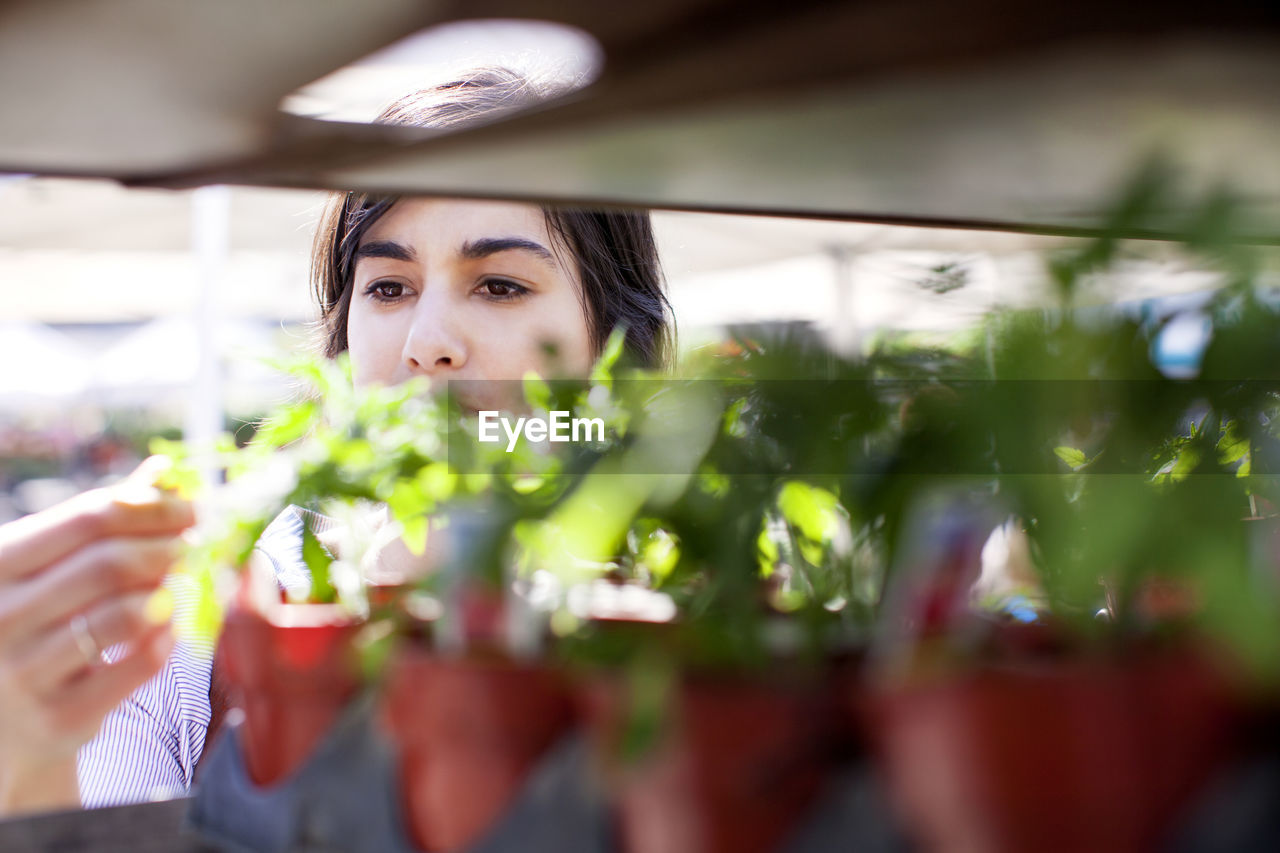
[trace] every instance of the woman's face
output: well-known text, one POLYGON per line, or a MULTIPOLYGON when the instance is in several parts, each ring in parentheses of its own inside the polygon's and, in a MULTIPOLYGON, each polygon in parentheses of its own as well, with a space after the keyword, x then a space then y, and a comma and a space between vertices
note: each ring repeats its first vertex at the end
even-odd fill
POLYGON ((594 359, 575 272, 565 267, 554 248, 541 210, 534 206, 501 202, 434 199, 400 200, 364 233, 356 252, 347 334, 355 384, 395 384, 422 375, 438 385, 449 379, 520 379, 528 370, 544 375, 585 375, 594 359))

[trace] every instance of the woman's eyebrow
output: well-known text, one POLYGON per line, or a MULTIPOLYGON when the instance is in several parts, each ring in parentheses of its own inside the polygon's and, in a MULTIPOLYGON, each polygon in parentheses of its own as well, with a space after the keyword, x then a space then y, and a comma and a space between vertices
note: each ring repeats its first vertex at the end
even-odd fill
POLYGON ((355 261, 362 258, 384 258, 401 261, 412 262, 416 260, 416 255, 412 248, 390 240, 375 240, 363 244, 357 247, 354 257, 355 261))
POLYGON ((516 250, 528 252, 548 262, 554 262, 554 257, 550 250, 539 243, 525 238, 515 237, 500 237, 496 238, 482 238, 477 240, 464 242, 459 253, 465 258, 472 260, 478 260, 503 251, 516 250))

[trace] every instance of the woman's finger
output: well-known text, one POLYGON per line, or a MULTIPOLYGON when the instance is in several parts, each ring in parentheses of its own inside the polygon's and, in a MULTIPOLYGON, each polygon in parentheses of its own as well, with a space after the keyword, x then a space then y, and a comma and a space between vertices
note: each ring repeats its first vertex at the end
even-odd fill
POLYGON ((45 702, 46 714, 41 723, 46 730, 44 735, 71 742, 82 743, 95 735, 104 717, 159 671, 173 647, 174 638, 166 624, 145 636, 136 647, 117 662, 88 671, 59 690, 56 697, 51 697, 45 702))
POLYGON ((67 623, 55 625, 43 633, 15 658, 12 673, 38 695, 49 696, 73 677, 104 665, 101 655, 106 649, 123 644, 135 645, 151 634, 158 625, 148 617, 147 605, 151 592, 135 592, 127 595, 102 601, 83 614, 83 621, 73 628, 74 615, 67 623))
POLYGON ((179 541, 171 537, 126 538, 121 537, 99 541, 83 547, 38 575, 19 583, 0 588, 0 649, 24 646, 47 628, 68 622, 73 615, 87 609, 97 601, 132 591, 149 591, 158 586, 178 555, 179 541))
POLYGON ((131 477, 117 486, 84 493, 56 506, 0 526, 0 584, 32 575, 94 541, 112 536, 152 536, 178 533, 195 522, 192 504, 145 482, 142 475, 153 476, 148 469, 140 468, 140 478, 131 477))

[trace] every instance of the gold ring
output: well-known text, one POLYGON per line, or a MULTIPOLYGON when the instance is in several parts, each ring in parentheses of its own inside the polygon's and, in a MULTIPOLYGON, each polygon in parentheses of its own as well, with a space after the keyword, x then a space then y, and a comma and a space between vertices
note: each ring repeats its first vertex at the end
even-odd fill
POLYGON ((74 641, 85 659, 91 666, 103 663, 103 651, 101 647, 93 636, 86 617, 82 614, 78 614, 70 620, 69 625, 74 641))

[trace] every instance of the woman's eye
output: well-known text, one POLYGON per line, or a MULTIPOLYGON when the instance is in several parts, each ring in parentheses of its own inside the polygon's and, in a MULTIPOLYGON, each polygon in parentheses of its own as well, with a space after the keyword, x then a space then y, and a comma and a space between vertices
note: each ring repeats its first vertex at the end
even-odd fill
POLYGON ((507 280, 499 279, 488 279, 481 283, 479 290, 483 296, 498 301, 505 301, 515 299, 529 292, 528 288, 507 280))
POLYGON ((380 301, 394 301, 404 296, 405 287, 401 282, 385 281, 376 281, 367 286, 365 290, 366 295, 380 301))

